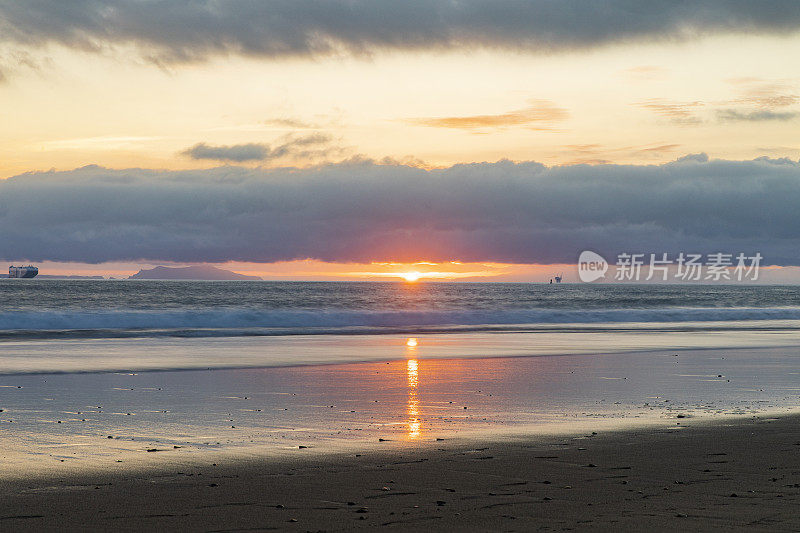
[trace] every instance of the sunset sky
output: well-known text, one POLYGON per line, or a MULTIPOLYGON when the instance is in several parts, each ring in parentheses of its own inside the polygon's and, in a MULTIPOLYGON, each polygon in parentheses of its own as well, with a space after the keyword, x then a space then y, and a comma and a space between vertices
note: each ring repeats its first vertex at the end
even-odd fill
POLYGON ((0 0, 0 178, 0 256, 7 262, 35 261, 42 273, 128 275, 145 266, 208 263, 273 279, 394 279, 398 273, 417 272, 434 279, 543 281, 574 263, 583 248, 613 255, 622 251, 762 252, 767 263, 782 266, 790 279, 800 262, 800 70, 800 10, 794 2, 709 1, 654 3, 621 1, 327 1, 14 1, 0 0))

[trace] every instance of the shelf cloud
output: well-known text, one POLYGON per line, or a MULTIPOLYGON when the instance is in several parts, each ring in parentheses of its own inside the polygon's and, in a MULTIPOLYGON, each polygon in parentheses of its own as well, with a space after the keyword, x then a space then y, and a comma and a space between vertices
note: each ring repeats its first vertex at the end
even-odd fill
POLYGON ((800 29, 800 13, 794 0, 774 0, 767 4, 737 0, 708 0, 665 2, 631 2, 627 0, 413 0, 400 2, 385 0, 272 0, 260 2, 236 0, 31 0, 23 2, 0 0, 0 42, 33 47, 54 43, 83 50, 102 51, 115 46, 136 46, 143 56, 160 63, 202 60, 211 56, 235 54, 266 57, 306 56, 335 53, 368 54, 381 49, 400 50, 469 48, 500 48, 549 52, 567 49, 577 49, 638 40, 684 40, 715 33, 791 33, 800 29))
POLYGON ((762 253, 766 263, 800 266, 800 162, 762 158, 750 161, 711 160, 704 154, 696 154, 662 165, 583 165, 548 167, 535 162, 462 164, 435 170, 357 160, 305 169, 255 169, 232 166, 201 170, 163 171, 140 169, 115 170, 94 166, 61 172, 31 172, 0 181, 0 224, 4 229, 0 256, 6 260, 98 262, 139 260, 189 262, 255 261, 268 262, 310 258, 333 262, 410 261, 443 261, 529 263, 572 263, 585 248, 610 257, 622 252, 762 253))

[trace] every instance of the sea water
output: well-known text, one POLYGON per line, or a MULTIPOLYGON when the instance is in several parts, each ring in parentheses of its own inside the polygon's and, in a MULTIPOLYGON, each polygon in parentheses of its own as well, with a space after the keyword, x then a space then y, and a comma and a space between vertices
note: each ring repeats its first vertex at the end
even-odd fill
POLYGON ((738 286, 558 285, 492 283, 351 283, 67 281, 33 279, 0 281, 0 439, 21 465, 72 462, 91 465, 147 456, 146 449, 168 450, 182 459, 204 449, 247 449, 259 454, 268 450, 318 446, 325 449, 355 443, 420 442, 478 433, 491 436, 623 427, 632 424, 657 424, 676 430, 708 417, 761 416, 796 411, 800 402, 800 290, 795 286, 738 286))
POLYGON ((0 281, 0 373, 35 373, 260 367, 402 359, 413 349, 415 356, 433 358, 556 355, 675 349, 800 346, 800 286, 692 285, 597 285, 593 284, 324 282, 37 280, 0 281))

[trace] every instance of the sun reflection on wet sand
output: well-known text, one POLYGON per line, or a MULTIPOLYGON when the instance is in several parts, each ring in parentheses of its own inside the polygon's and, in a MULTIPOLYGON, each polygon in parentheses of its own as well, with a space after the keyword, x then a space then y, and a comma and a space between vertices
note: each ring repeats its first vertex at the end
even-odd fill
POLYGON ((409 440, 415 440, 420 437, 421 427, 418 396, 417 391, 419 383, 419 364, 418 360, 414 358, 417 344, 416 338, 409 338, 406 344, 408 353, 411 358, 407 360, 406 364, 407 382, 407 392, 408 396, 407 403, 407 423, 408 429, 407 436, 409 440))
POLYGON ((795 370, 800 353, 784 348, 662 351, 562 357, 521 357, 482 359, 439 359, 430 357, 445 341, 460 346, 453 336, 420 335, 414 348, 408 345, 409 337, 387 337, 383 343, 393 348, 396 360, 349 364, 174 372, 144 372, 0 375, 0 427, 4 449, 0 480, 33 470, 50 472, 55 467, 118 468, 117 460, 130 465, 164 461, 205 460, 213 454, 265 455, 330 450, 386 449, 392 441, 415 447, 439 439, 578 433, 651 424, 669 428, 684 427, 685 419, 797 412, 795 370), (758 375, 751 373, 754 356, 764 363, 758 375), (156 454, 142 453, 155 448, 156 454))

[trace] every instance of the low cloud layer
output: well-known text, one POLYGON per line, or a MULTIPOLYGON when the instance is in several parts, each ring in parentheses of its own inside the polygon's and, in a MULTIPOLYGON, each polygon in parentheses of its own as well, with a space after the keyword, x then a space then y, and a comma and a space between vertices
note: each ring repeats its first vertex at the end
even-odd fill
POLYGON ((737 0, 708 0, 665 2, 631 2, 627 0, 463 0, 459 2, 439 0, 392 1, 386 0, 275 0, 260 2, 233 0, 34 0, 26 1, 0 0, 0 41, 24 47, 56 43, 78 49, 100 51, 109 47, 133 45, 139 48, 143 56, 159 62, 195 61, 215 55, 237 54, 266 57, 306 56, 334 53, 368 54, 381 49, 403 50, 478 47, 547 51, 581 48, 638 40, 680 40, 715 33, 789 33, 800 29, 800 13, 794 0, 774 0, 767 4, 737 0))
POLYGON ((26 173, 0 182, 0 224, 3 228, 1 259, 13 260, 89 262, 128 261, 224 262, 228 260, 266 262, 311 258, 329 261, 489 261, 523 263, 573 263, 581 250, 590 249, 611 257, 620 252, 761 252, 768 263, 800 266, 800 163, 786 160, 722 161, 697 155, 664 165, 580 165, 549 168, 534 162, 506 162, 460 165, 435 171, 399 165, 352 162, 298 170, 270 170, 235 167, 185 171, 113 170, 92 166, 65 172, 26 173))

